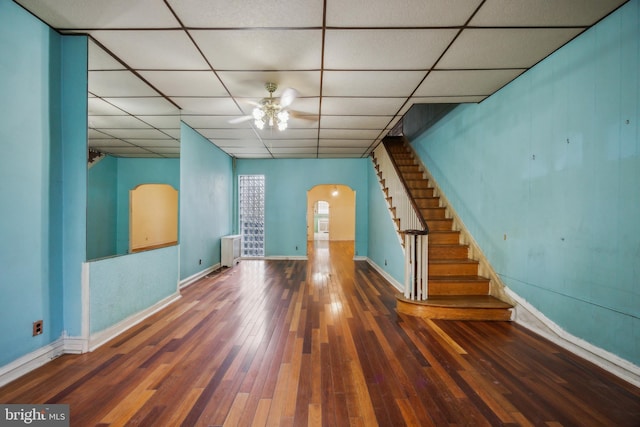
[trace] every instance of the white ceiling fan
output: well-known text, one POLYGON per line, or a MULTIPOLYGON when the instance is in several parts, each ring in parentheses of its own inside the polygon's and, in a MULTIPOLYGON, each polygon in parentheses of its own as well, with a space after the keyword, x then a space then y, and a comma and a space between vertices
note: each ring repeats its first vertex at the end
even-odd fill
POLYGON ((255 107, 250 115, 242 116, 228 121, 233 124, 250 120, 254 120, 254 125, 259 129, 263 129, 265 125, 272 127, 277 126, 280 131, 286 130, 290 116, 307 119, 302 113, 286 108, 291 105, 298 95, 298 92, 292 88, 285 89, 279 98, 274 98, 273 95, 277 88, 277 83, 268 82, 264 85, 270 96, 262 99, 259 103, 254 103, 255 107))

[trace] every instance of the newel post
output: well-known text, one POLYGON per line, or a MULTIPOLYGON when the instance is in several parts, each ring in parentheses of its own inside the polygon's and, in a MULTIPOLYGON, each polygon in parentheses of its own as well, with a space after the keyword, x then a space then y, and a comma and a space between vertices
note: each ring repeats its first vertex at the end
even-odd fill
POLYGON ((403 230, 405 245, 405 279, 404 294, 405 298, 413 300, 426 300, 428 297, 428 231, 416 230, 403 230))

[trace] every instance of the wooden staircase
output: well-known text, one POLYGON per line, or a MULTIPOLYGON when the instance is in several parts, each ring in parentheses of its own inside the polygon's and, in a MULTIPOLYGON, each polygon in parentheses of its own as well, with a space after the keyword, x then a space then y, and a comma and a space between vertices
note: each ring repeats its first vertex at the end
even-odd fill
POLYGON ((395 138, 391 141, 385 141, 385 145, 409 191, 428 226, 428 299, 423 301, 407 299, 400 293, 397 298, 397 308, 399 312, 426 318, 460 320, 510 320, 512 306, 490 295, 490 279, 478 275, 479 262, 469 258, 469 246, 460 243, 460 232, 453 229, 453 220, 446 217, 446 207, 441 206, 441 199, 434 192, 409 148, 401 138, 395 138))

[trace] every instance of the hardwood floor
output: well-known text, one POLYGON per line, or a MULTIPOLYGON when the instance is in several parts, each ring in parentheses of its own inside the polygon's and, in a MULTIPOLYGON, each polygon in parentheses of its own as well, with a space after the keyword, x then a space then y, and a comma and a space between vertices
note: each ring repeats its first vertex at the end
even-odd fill
POLYGON ((127 425, 158 426, 275 425, 380 426, 517 426, 640 426, 640 390, 527 331, 514 323, 424 320, 395 312, 395 290, 366 262, 353 262, 353 242, 318 242, 310 250, 309 261, 246 261, 205 278, 183 291, 183 298, 90 354, 66 355, 0 389, 0 403, 70 403, 72 426, 104 426, 127 425))

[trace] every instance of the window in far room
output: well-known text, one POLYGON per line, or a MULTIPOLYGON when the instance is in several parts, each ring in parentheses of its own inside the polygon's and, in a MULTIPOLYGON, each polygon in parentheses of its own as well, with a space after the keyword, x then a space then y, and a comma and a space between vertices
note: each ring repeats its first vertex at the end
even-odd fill
POLYGON ((242 257, 264 257, 264 208, 265 200, 264 196, 265 184, 265 179, 264 175, 239 175, 239 215, 240 233, 242 237, 242 257))

